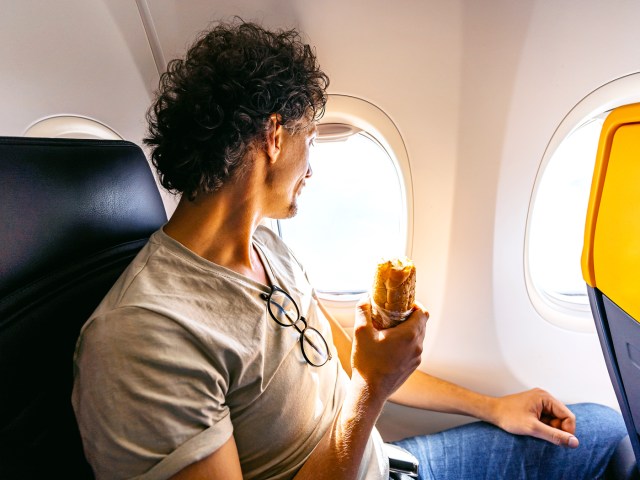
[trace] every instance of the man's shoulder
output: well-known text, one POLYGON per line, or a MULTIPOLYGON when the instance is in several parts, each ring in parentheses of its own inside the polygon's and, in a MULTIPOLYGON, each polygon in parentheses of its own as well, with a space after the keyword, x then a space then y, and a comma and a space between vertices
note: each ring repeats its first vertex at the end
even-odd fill
POLYGON ((265 247, 272 252, 295 262, 300 263, 289 246, 286 243, 279 235, 270 228, 264 225, 259 225, 254 234, 254 240, 258 242, 260 246, 265 247))
POLYGON ((278 234, 268 227, 264 225, 259 225, 255 231, 253 236, 254 240, 262 247, 273 253, 283 256, 290 256, 290 250, 278 234))
POLYGON ((282 241, 278 234, 270 228, 263 224, 259 224, 254 233, 254 239, 264 242, 271 241, 282 243, 282 241))
POLYGON ((261 225, 256 230, 254 234, 254 240, 264 249, 271 254, 270 258, 276 262, 276 264, 281 265, 283 269, 293 275, 292 270, 305 272, 305 268, 297 256, 292 250, 280 237, 280 236, 267 226, 261 225))

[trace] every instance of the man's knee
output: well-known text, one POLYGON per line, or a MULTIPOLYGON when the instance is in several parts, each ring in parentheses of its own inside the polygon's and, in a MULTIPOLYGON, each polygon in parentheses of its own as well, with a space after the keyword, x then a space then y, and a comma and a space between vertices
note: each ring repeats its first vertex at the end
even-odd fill
POLYGON ((627 433, 624 421, 622 415, 616 410, 604 405, 593 403, 581 403, 568 406, 576 416, 576 435, 579 439, 581 443, 592 441, 599 443, 611 443, 614 447, 627 433))

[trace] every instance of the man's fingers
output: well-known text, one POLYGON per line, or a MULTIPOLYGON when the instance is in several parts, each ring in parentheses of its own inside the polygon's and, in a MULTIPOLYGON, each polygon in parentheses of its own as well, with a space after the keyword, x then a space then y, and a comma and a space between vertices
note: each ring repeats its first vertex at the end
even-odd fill
POLYGON ((374 328, 372 323, 371 310, 371 306, 369 297, 365 296, 360 300, 356 306, 356 313, 354 325, 354 331, 361 329, 365 329, 374 328))
POLYGON ((576 428, 575 419, 575 415, 571 411, 564 403, 560 402, 550 395, 547 396, 549 397, 543 400, 543 407, 542 418, 549 417, 549 421, 545 422, 553 427, 555 427, 570 433, 574 433, 576 428))
POLYGON ((370 318, 371 314, 371 306, 370 301, 368 296, 365 296, 359 301, 356 307, 356 311, 366 319, 367 317, 370 318))
POLYGON ((580 445, 578 439, 572 434, 557 428, 552 427, 539 421, 534 428, 532 436, 548 441, 556 445, 565 446, 572 448, 576 448, 580 445))
POLYGON ((533 435, 558 445, 566 446, 570 448, 577 448, 579 444, 578 439, 574 436, 576 425, 575 420, 575 416, 567 406, 561 402, 557 401, 553 396, 546 394, 549 396, 543 400, 543 411, 541 421, 537 422, 537 430, 540 435, 533 435))

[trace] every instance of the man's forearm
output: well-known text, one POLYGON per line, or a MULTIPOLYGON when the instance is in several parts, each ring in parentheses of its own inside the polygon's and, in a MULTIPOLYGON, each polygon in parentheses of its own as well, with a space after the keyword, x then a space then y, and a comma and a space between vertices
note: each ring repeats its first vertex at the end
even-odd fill
POLYGON ((357 478, 358 472, 366 446, 385 401, 384 397, 371 390, 358 374, 354 373, 351 379, 347 395, 339 414, 330 429, 315 449, 303 467, 294 478, 298 480, 315 479, 313 480, 335 479, 348 480, 357 478))
POLYGON ((394 403, 416 408, 441 412, 468 415, 486 421, 493 421, 496 398, 480 394, 417 370, 409 378, 389 399, 394 403))

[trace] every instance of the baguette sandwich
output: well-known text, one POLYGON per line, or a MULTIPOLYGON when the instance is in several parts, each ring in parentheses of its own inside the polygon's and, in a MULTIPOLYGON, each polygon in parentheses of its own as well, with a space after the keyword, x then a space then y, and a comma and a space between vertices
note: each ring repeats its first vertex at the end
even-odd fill
POLYGON ((372 318, 374 325, 379 329, 392 327, 405 320, 411 312, 415 299, 416 268, 414 264, 408 257, 384 260, 378 264, 374 280, 371 297, 372 303, 372 318))

